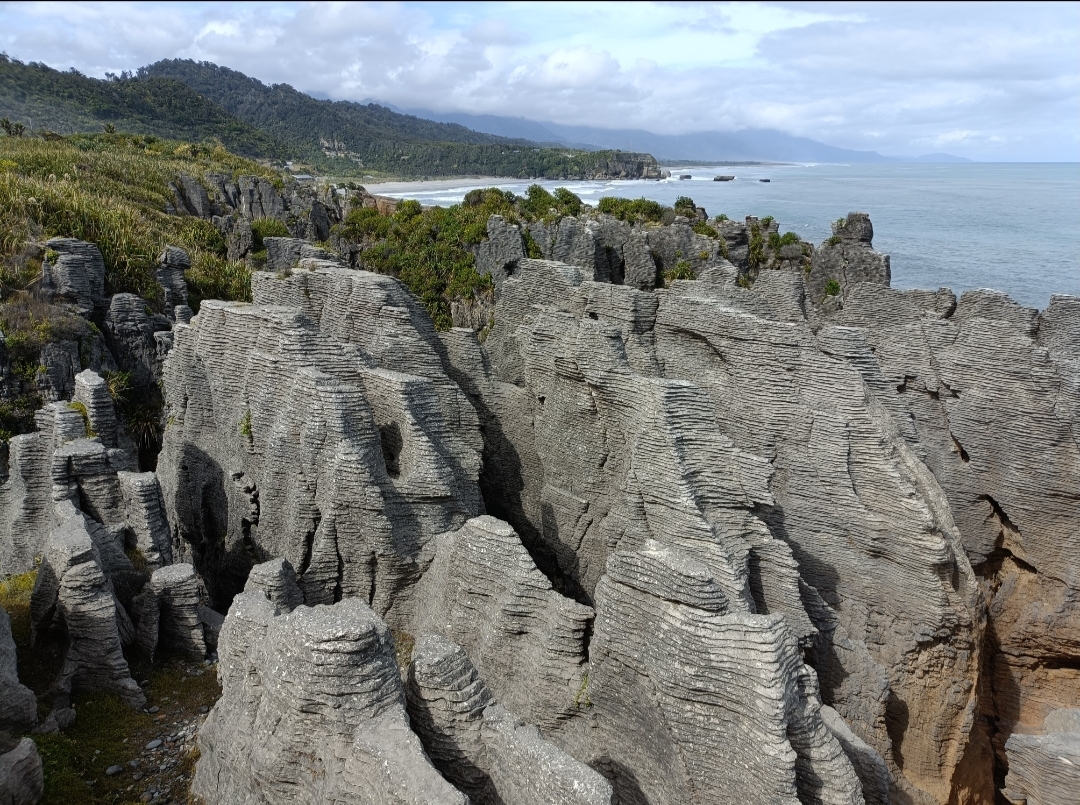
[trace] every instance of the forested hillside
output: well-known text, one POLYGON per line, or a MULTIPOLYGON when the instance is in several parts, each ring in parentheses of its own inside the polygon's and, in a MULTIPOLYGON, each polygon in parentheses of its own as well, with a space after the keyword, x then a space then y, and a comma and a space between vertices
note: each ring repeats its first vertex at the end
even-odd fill
POLYGON ((104 81, 86 77, 75 71, 60 72, 40 63, 25 64, 0 53, 0 116, 23 123, 29 131, 50 131, 62 134, 81 132, 99 132, 108 124, 121 131, 189 141, 217 138, 231 151, 255 158, 289 159, 297 150, 230 114, 217 104, 175 79, 155 76, 140 80, 118 78, 104 81))

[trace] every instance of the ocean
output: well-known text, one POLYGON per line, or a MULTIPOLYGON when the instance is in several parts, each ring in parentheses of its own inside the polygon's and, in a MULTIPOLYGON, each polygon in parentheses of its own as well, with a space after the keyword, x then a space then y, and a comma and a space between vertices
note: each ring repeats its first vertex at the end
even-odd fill
MULTIPOLYGON (((563 185, 592 205, 602 196, 643 197, 671 205, 679 195, 690 196, 712 216, 722 213, 740 221, 745 215, 774 216, 783 232, 792 231, 817 245, 831 235, 829 223, 853 210, 869 213, 874 226, 874 248, 891 255, 892 285, 902 288, 952 288, 958 295, 970 288, 994 288, 1031 307, 1045 308, 1052 294, 1080 295, 1080 163, 966 163, 949 164, 697 166, 672 169, 673 177, 689 173, 691 180, 538 182, 549 189, 563 185), (734 182, 713 182, 714 175, 735 175, 734 182)), ((521 194, 533 181, 471 180, 370 184, 370 192, 442 205, 457 203, 471 188, 495 186, 521 194)))

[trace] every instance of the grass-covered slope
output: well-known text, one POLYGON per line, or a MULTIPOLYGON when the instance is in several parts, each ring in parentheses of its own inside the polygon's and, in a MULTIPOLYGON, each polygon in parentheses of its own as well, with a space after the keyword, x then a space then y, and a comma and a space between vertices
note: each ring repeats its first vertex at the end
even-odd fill
POLYGON ((165 204, 174 200, 168 186, 181 172, 198 177, 209 171, 259 175, 281 180, 277 174, 220 146, 210 148, 143 135, 78 135, 50 140, 27 137, 0 137, 0 295, 7 296, 38 276, 41 263, 21 256, 26 242, 58 236, 77 238, 95 243, 105 256, 107 293, 134 292, 153 302, 161 292, 154 275, 157 259, 166 244, 178 245, 190 253, 193 267, 187 279, 195 297, 246 299, 250 293, 249 275, 245 264, 227 262, 225 242, 210 221, 165 214, 165 204))
POLYGON ((0 53, 0 116, 24 123, 29 132, 45 130, 63 134, 82 132, 101 132, 107 124, 121 131, 196 142, 217 138, 231 151, 250 157, 273 159, 291 159, 294 150, 266 133, 228 113, 217 104, 173 78, 155 77, 144 80, 96 80, 73 71, 61 72, 39 63, 24 64, 0 53))

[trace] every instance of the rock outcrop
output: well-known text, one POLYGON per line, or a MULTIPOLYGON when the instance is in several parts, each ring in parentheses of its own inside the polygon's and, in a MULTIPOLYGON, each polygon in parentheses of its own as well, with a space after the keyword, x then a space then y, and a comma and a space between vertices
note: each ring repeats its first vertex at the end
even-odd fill
POLYGON ((14 748, 0 755, 0 800, 6 805, 36 805, 44 791, 43 770, 42 763, 35 744, 30 738, 22 738, 14 748))
POLYGON ((175 540, 203 577, 212 601, 222 608, 242 588, 252 565, 277 555, 286 558, 296 570, 308 605, 359 595, 394 625, 410 608, 408 591, 428 561, 432 536, 456 528, 481 508, 476 482, 482 449, 475 410, 443 369, 442 348, 427 317, 401 285, 389 277, 348 270, 324 261, 306 260, 293 273, 259 274, 252 281, 256 305, 206 302, 191 325, 180 325, 165 369, 169 419, 158 471, 175 540))
POLYGON ((430 758, 443 775, 469 796, 470 802, 480 805, 511 802, 523 805, 610 805, 612 788, 599 773, 544 740, 535 726, 527 724, 498 704, 461 647, 437 636, 426 635, 416 642, 408 674, 407 697, 412 729, 419 735, 430 758))
POLYGON ((469 800, 436 771, 409 725, 404 688, 395 662, 389 629, 365 603, 354 596, 332 605, 302 606, 285 615, 259 591, 237 594, 223 627, 219 647, 222 696, 199 733, 200 756, 192 791, 209 803, 239 805, 285 802, 316 803, 463 805, 469 800))
POLYGON ((1014 734, 1006 741, 1009 769, 1005 782, 1004 796, 1011 802, 1029 805, 1054 805, 1068 802, 1075 798, 1080 778, 1080 708, 1052 710, 1045 718, 1043 735, 1014 734))

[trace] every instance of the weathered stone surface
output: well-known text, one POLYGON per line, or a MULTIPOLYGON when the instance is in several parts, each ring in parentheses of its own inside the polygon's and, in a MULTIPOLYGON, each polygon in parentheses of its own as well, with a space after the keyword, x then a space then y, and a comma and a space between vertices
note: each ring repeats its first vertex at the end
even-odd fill
POLYGON ((100 250, 93 244, 70 238, 54 238, 46 242, 46 248, 58 254, 52 261, 47 256, 42 265, 42 294, 52 302, 66 302, 74 305, 80 314, 88 317, 93 311, 95 306, 104 296, 105 266, 100 250))
POLYGON ((56 628, 67 633, 68 644, 62 669, 54 687, 58 694, 65 696, 79 690, 113 692, 133 706, 144 706, 145 695, 131 677, 121 646, 121 633, 134 634, 126 613, 116 599, 111 586, 103 572, 100 551, 90 533, 95 524, 74 512, 49 534, 31 600, 31 617, 35 636, 56 628))
POLYGON ((403 689, 388 628, 363 601, 350 597, 332 606, 300 607, 285 615, 277 615, 277 608, 261 593, 242 593, 236 597, 221 633, 219 674, 224 691, 199 733, 200 754, 192 791, 211 805, 300 802, 305 803, 339 802, 345 804, 400 803, 465 805, 467 798, 442 778, 432 766, 416 736, 410 731, 403 689))
POLYGON ((410 609, 408 589, 426 564, 431 537, 458 527, 482 506, 476 484, 481 450, 476 411, 443 369, 442 346, 425 314, 395 279, 309 260, 290 275, 260 274, 252 280, 256 305, 205 302, 192 325, 176 327, 176 345, 165 366, 170 422, 158 468, 174 534, 205 580, 212 601, 223 607, 242 587, 253 562, 281 555, 297 569, 306 603, 331 602, 345 596, 360 595, 394 623, 410 609))
POLYGON ((585 671, 585 635, 592 618, 592 610, 552 590, 549 580, 536 568, 512 527, 494 517, 482 516, 469 520, 458 532, 442 535, 436 540, 435 557, 417 588, 413 633, 440 635, 462 646, 501 704, 544 729, 555 729, 578 713, 573 694, 581 687, 585 671))
POLYGON ((806 280, 808 293, 814 303, 820 305, 825 298, 826 285, 831 279, 839 283, 842 295, 845 299, 850 289, 861 283, 871 283, 887 287, 891 280, 890 257, 872 250, 873 229, 868 214, 854 212, 832 224, 833 238, 821 245, 813 254, 811 268, 806 280))
POLYGON ((20 742, 11 750, 0 755, 0 801, 5 805, 35 805, 40 799, 44 791, 43 770, 42 763, 35 744, 30 738, 22 738, 20 742))
POLYGON ((506 277, 512 274, 517 262, 525 256, 521 232, 518 226, 507 223, 502 216, 494 215, 489 218, 487 225, 487 239, 477 246, 476 257, 476 268, 479 273, 491 275, 494 282, 497 297, 501 291, 502 284, 506 277))
POLYGON ((10 620, 6 611, 0 606, 0 744, 4 743, 3 733, 18 733, 30 729, 37 721, 37 703, 33 692, 19 681, 18 677, 16 647, 12 636, 10 620))
POLYGON ((270 237, 263 240, 267 251, 267 260, 266 267, 268 272, 286 272, 296 269, 301 259, 337 260, 331 253, 304 240, 295 238, 270 237))
POLYGON ((253 566, 244 589, 244 593, 262 592, 271 603, 282 613, 288 613, 303 603, 303 596, 297 584, 295 570, 287 559, 278 558, 253 566))
POLYGON ((158 329, 167 329, 167 323, 161 327, 147 312, 147 305, 142 298, 134 294, 122 293, 112 297, 105 321, 111 349, 120 367, 131 374, 131 385, 144 387, 156 383, 158 378, 154 368, 158 365, 157 354, 158 350, 154 335, 158 329))
POLYGON ((151 570, 171 563, 173 555, 169 525, 165 515, 164 504, 158 479, 155 473, 121 472, 116 473, 123 499, 125 523, 134 535, 135 546, 143 555, 151 570))
POLYGON ((532 805, 584 803, 604 805, 611 803, 611 787, 603 777, 542 738, 534 725, 528 725, 498 705, 461 647, 443 638, 425 634, 415 645, 406 688, 411 723, 436 767, 476 804, 511 802, 532 805))
POLYGON ((38 432, 14 436, 8 442, 6 474, 0 485, 0 572, 7 574, 23 573, 33 569, 35 557, 41 556, 46 536, 53 525, 51 468, 53 451, 62 443, 86 436, 85 424, 81 415, 65 402, 49 403, 35 414, 38 432))
POLYGON ((880 754, 855 734, 835 710, 824 704, 821 708, 822 720, 846 753, 860 781, 864 799, 867 805, 889 805, 890 778, 888 768, 880 754))
POLYGON ((1009 768, 1003 793, 1010 802, 1029 805, 1061 805, 1074 801, 1080 782, 1080 710, 1074 708, 1051 711, 1044 722, 1045 735, 1014 734, 1009 737, 1006 746, 1009 768))
POLYGON ((197 578, 193 567, 185 562, 162 567, 154 571, 150 581, 158 601, 159 620, 157 648, 174 652, 193 660, 202 660, 207 653, 199 610, 200 598, 197 578))
POLYGON ((108 385, 102 377, 94 371, 87 369, 76 375, 73 401, 82 404, 85 408, 90 428, 106 447, 117 447, 117 421, 115 408, 109 390, 108 385))
MULTIPOLYGON (((156 271, 156 277, 164 292, 164 309, 169 319, 175 319, 174 308, 181 305, 186 306, 188 302, 188 295, 184 273, 190 269, 190 258, 184 250, 174 246, 166 246, 159 258, 159 264, 156 271)), ((232 257, 229 259, 239 259, 239 257, 232 257)))
POLYGON ((285 206, 281 196, 277 191, 270 180, 262 177, 246 176, 240 176, 238 182, 239 209, 244 218, 250 221, 265 218, 284 220, 285 216, 285 206))

